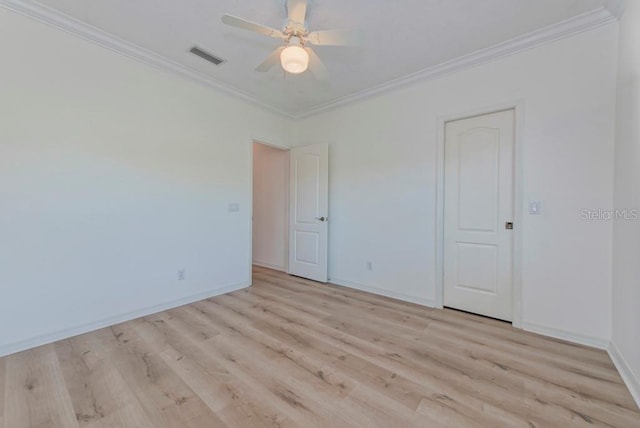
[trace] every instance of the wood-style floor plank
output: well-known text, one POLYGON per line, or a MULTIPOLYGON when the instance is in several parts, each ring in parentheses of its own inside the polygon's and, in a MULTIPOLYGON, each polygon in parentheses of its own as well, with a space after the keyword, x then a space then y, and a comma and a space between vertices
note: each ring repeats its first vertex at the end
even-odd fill
POLYGON ((55 350, 52 344, 6 357, 5 366, 6 374, 4 395, 5 399, 5 426, 13 428, 41 427, 64 428, 78 428, 79 426, 68 391, 65 384, 55 350))
POLYGON ((285 427, 296 426, 286 414, 285 404, 271 396, 268 391, 245 373, 236 369, 232 362, 220 357, 216 349, 211 353, 204 341, 194 342, 184 333, 185 326, 174 322, 174 318, 168 314, 157 314, 135 322, 135 329, 157 349, 164 349, 161 354, 170 366, 174 367, 179 376, 196 392, 201 391, 200 395, 210 408, 215 411, 228 426, 278 426, 285 427))
POLYGON ((127 382, 112 362, 102 343, 98 342, 93 334, 86 334, 54 344, 60 361, 66 385, 69 391, 75 412, 76 418, 81 428, 86 427, 94 428, 103 427, 121 426, 152 427, 152 423, 145 413, 141 405, 127 384, 127 382))
POLYGON ((253 287, 180 307, 0 359, 0 428, 45 427, 105 428, 110 427, 419 427, 564 427, 609 427, 640 428, 640 412, 606 352, 514 329, 506 323, 452 310, 436 310, 338 286, 317 283, 263 268, 255 268, 253 287))
POLYGON ((218 427, 226 425, 204 403, 198 395, 194 393, 166 363, 148 342, 139 337, 131 323, 115 325, 108 330, 112 333, 103 335, 111 347, 110 358, 122 373, 128 381, 135 395, 156 427, 189 427, 198 428, 204 426, 218 427))

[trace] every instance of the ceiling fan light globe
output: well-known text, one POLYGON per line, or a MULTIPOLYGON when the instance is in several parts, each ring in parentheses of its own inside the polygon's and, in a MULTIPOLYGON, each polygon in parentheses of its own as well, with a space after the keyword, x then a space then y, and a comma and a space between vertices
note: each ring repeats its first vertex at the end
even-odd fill
POLYGON ((280 58, 283 69, 290 73, 297 74, 301 73, 307 70, 309 63, 309 55, 307 51, 298 45, 292 45, 286 47, 281 53, 280 58))

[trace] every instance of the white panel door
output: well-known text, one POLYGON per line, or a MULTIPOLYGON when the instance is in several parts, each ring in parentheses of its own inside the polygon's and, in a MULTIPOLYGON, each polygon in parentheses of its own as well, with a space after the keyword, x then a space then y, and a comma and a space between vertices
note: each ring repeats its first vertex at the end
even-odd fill
POLYGON ((295 275, 322 282, 327 282, 328 204, 328 144, 317 144, 309 146, 295 148, 290 151, 290 228, 289 273, 295 275))
POLYGON ((511 321, 512 317, 513 202, 514 128, 514 110, 509 110, 446 123, 445 141, 444 222, 444 302, 446 306, 505 320, 511 321))

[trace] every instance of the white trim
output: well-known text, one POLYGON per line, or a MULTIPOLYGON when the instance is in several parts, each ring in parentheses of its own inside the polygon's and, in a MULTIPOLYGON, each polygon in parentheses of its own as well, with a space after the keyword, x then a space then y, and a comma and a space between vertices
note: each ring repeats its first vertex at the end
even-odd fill
POLYGON ((19 352, 65 339, 138 318, 213 297, 247 288, 250 284, 247 282, 238 283, 207 291, 172 301, 137 310, 70 328, 34 337, 17 342, 6 344, 0 346, 0 357, 19 352))
POLYGON ((605 6, 614 17, 619 20, 620 19, 624 12, 625 0, 607 0, 605 6))
POLYGON ((93 43, 128 57, 195 82, 204 85, 249 102, 275 113, 288 118, 293 118, 293 116, 282 110, 263 102, 240 89, 228 84, 220 82, 213 78, 156 53, 70 16, 47 6, 28 0, 0 0, 0 6, 93 43))
POLYGON ((512 289, 512 325, 517 328, 522 328, 522 276, 523 242, 523 177, 524 158, 523 160, 524 112, 525 104, 524 100, 517 100, 479 108, 460 113, 444 115, 437 118, 436 178, 436 241, 435 245, 436 261, 434 273, 435 295, 434 307, 439 308, 444 308, 444 167, 445 126, 447 122, 513 109, 515 117, 514 166, 514 227, 512 289))
POLYGON ((624 358, 615 343, 612 340, 609 344, 608 351, 610 357, 638 406, 640 407, 640 377, 635 375, 631 367, 624 358))
POLYGON ((291 119, 298 119, 307 117, 415 82, 439 77, 475 66, 483 63, 599 27, 616 21, 622 12, 622 0, 609 0, 606 6, 573 17, 466 55, 348 95, 294 114, 267 104, 237 88, 221 82, 149 50, 141 47, 51 8, 30 0, 0 0, 0 6, 54 27, 132 58, 242 99, 291 119))
POLYGON ((524 154, 523 148, 525 120, 525 101, 521 100, 514 103, 515 113, 514 180, 514 221, 521 226, 515 230, 513 246, 512 284, 512 325, 516 328, 522 328, 523 318, 523 283, 524 237, 524 154))
POLYGON ((279 265, 274 264, 257 260, 253 260, 252 264, 255 266, 266 268, 278 271, 285 272, 285 274, 287 270, 285 266, 279 265))
POLYGON ((248 145, 249 155, 249 160, 248 171, 249 175, 248 184, 248 193, 249 193, 247 206, 248 206, 249 221, 248 224, 249 248, 248 257, 248 272, 250 285, 253 285, 253 248, 254 244, 253 229, 253 221, 254 223, 253 214, 254 208, 253 204, 254 198, 253 190, 254 162, 254 144, 258 141, 252 137, 248 145))
POLYGON ((609 340, 575 333, 550 327, 527 322, 523 322, 522 328, 526 331, 554 338, 578 344, 605 350, 608 350, 609 340))
POLYGON ((251 144, 255 143, 258 144, 285 151, 290 151, 291 147, 287 145, 283 144, 268 142, 264 139, 253 137, 251 139, 251 144))
POLYGON ((395 299, 420 305, 433 308, 435 307, 435 302, 430 299, 409 295, 375 287, 353 282, 332 277, 329 283, 366 292, 395 299))
POLYGON ((503 57, 534 48, 541 45, 578 34, 617 21, 617 17, 613 14, 617 11, 612 5, 612 9, 602 7, 570 18, 497 44, 407 75, 386 82, 325 103, 302 112, 294 116, 295 119, 304 118, 401 87, 419 81, 430 80, 466 69, 503 57))
POLYGON ((446 122, 450 120, 446 117, 438 117, 436 127, 437 131, 436 154, 436 166, 435 170, 436 176, 436 210, 435 233, 435 265, 434 274, 435 296, 435 307, 441 309, 444 307, 444 208, 444 188, 445 160, 444 156, 445 130, 446 122))

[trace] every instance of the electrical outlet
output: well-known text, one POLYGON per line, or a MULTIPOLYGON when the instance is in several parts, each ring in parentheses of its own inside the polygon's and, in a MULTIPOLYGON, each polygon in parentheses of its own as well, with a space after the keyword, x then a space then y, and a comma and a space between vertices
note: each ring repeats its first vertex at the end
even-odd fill
POLYGON ((366 263, 366 267, 368 271, 372 271, 373 268, 372 263, 371 261, 367 261, 366 263))
POLYGON ((180 282, 181 281, 185 280, 186 272, 186 270, 184 269, 179 269, 177 273, 177 278, 180 282))

